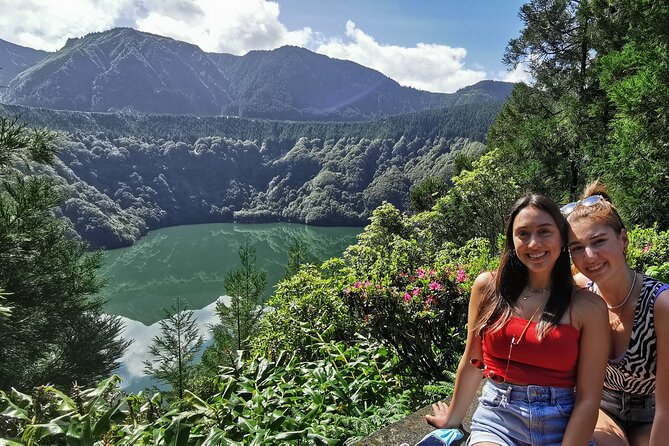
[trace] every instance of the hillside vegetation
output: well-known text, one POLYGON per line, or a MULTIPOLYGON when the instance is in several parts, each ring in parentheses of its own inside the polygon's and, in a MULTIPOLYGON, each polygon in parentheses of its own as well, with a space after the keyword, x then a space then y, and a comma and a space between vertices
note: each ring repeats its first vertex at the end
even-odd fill
MULTIPOLYGON (((45 365, 42 359, 12 365, 3 349, 0 364, 11 371, 0 395, 0 436, 15 444, 145 444, 224 445, 281 444, 348 445, 423 405, 448 394, 466 330, 465 317, 469 291, 476 274, 495 267, 503 222, 512 202, 527 190, 542 192, 560 202, 576 199, 583 184, 598 177, 606 182, 629 230, 628 262, 635 269, 669 281, 669 60, 669 5, 651 0, 612 0, 607 2, 531 0, 520 9, 524 27, 519 37, 510 42, 504 59, 511 65, 528 63, 536 84, 517 86, 487 135, 488 151, 476 159, 456 158, 457 171, 447 186, 432 178, 421 184, 413 198, 418 210, 410 216, 388 202, 376 208, 358 243, 321 265, 305 265, 278 285, 253 338, 244 340, 245 352, 233 356, 220 354, 218 338, 186 375, 183 399, 171 392, 124 395, 113 376, 88 389, 73 385, 78 373, 63 374, 59 388, 48 386, 10 390, 16 381, 45 365)), ((23 271, 28 278, 51 277, 49 243, 39 243, 43 251, 31 251, 33 237, 56 224, 53 219, 40 220, 22 212, 42 194, 12 201, 21 174, 1 183, 0 198, 8 204, 1 214, 0 241, 16 248, 0 262, 0 288, 8 293, 0 303, 0 327, 21 327, 26 301, 57 302, 51 290, 8 280, 23 271)), ((317 153, 326 143, 312 143, 313 133, 301 142, 303 154, 317 153)), ((14 331, 5 329, 30 347, 31 331, 14 331)), ((74 287, 82 281, 76 272, 59 282, 74 287)), ((25 164, 12 158, 0 158, 0 162, 17 167, 25 164)), ((58 347, 47 344, 48 358, 58 357, 58 347)), ((297 145, 298 139, 281 149, 282 157, 297 145)), ((92 115, 76 115, 95 126, 92 115)), ((248 278, 257 273, 247 261, 248 278)), ((4 156, 12 147, 0 145, 4 156)), ((48 162, 36 155, 32 162, 48 162)), ((228 325, 221 334, 235 331, 228 325)), ((133 120, 109 116, 126 123, 133 120)))
POLYGON ((50 170, 68 196, 61 210, 79 236, 94 247, 112 248, 131 244, 148 230, 173 225, 215 222, 299 222, 309 224, 363 226, 375 208, 386 200, 401 209, 408 209, 410 188, 430 176, 448 179, 453 175, 456 156, 476 159, 485 149, 484 136, 501 107, 501 101, 490 101, 405 115, 364 123, 313 123, 239 119, 239 118, 104 114, 55 111, 9 106, 0 107, 0 111, 33 125, 62 131, 60 159, 50 170))

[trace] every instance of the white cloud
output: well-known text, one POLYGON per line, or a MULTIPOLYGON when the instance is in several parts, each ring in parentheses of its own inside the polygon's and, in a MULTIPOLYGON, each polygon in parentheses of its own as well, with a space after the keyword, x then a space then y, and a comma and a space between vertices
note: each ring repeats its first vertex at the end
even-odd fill
POLYGON ((69 37, 79 37, 88 33, 113 27, 116 20, 127 10, 132 7, 131 0, 61 0, 57 1, 43 0, 0 0, 0 37, 17 44, 34 48, 55 51, 61 48, 69 37))
POLYGON ((378 70, 403 85, 435 92, 453 92, 462 87, 473 84, 486 78, 486 72, 466 68, 463 63, 467 53, 464 48, 454 48, 444 45, 419 43, 413 48, 379 44, 373 37, 365 33, 349 20, 346 25, 346 36, 349 40, 332 39, 318 46, 317 52, 336 58, 352 60, 362 65, 378 70))
POLYGON ((206 51, 231 53, 240 55, 254 49, 272 49, 287 44, 306 46, 311 39, 312 31, 309 27, 290 32, 279 20, 279 4, 271 1, 259 0, 231 1, 209 0, 171 1, 166 3, 161 0, 151 0, 145 3, 150 11, 146 16, 137 20, 137 26, 139 30, 171 37, 196 44, 206 51))
POLYGON ((527 84, 533 83, 533 79, 529 72, 526 63, 519 63, 516 68, 510 71, 503 72, 499 72, 496 77, 496 79, 508 82, 515 82, 513 83, 523 82, 527 84))
POLYGON ((196 44, 206 51, 242 54, 254 49, 271 49, 288 44, 307 47, 313 32, 309 27, 290 31, 279 20, 279 4, 273 1, 261 0, 225 1, 213 0, 0 0, 0 38, 28 47, 53 51, 60 49, 69 37, 80 37, 88 33, 102 31, 118 26, 130 26, 139 30, 166 36, 196 44))

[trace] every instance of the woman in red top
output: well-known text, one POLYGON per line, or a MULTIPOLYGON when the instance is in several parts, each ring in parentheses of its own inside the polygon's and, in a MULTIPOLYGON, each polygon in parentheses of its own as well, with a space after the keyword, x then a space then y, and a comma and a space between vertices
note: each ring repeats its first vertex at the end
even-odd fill
POLYGON ((441 401, 433 406, 434 414, 426 417, 428 422, 438 428, 459 427, 483 377, 488 378, 478 407, 472 418, 470 445, 585 445, 589 443, 596 421, 606 365, 608 336, 606 308, 600 298, 588 291, 573 287, 567 243, 567 224, 557 205, 541 195, 527 195, 516 201, 507 224, 506 241, 497 271, 482 273, 474 283, 469 306, 466 348, 458 368, 450 407, 441 401))

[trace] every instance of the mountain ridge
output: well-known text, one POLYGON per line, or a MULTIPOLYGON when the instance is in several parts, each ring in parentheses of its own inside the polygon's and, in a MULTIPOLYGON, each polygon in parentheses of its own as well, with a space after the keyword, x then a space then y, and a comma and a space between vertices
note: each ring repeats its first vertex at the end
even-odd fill
MULTIPOLYGON (((285 46, 272 50, 251 51, 243 56, 205 52, 195 45, 167 37, 142 32, 129 28, 114 28, 110 30, 70 39, 59 52, 51 53, 14 77, 0 98, 3 102, 28 106, 81 111, 131 111, 149 113, 189 114, 206 116, 221 115, 288 120, 315 120, 354 121, 367 120, 439 107, 448 107, 461 101, 462 94, 431 93, 403 86, 379 72, 350 61, 335 59, 299 47, 285 46)), ((485 87, 467 91, 468 101, 498 98, 487 93, 485 87)), ((514 84, 500 83, 508 96, 514 84)))

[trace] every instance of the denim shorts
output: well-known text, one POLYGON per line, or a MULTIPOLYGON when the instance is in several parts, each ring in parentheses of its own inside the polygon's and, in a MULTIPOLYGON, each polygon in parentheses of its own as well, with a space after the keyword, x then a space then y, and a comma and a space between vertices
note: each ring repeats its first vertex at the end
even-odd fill
POLYGON ((641 395, 635 395, 604 388, 600 408, 606 413, 618 424, 626 431, 637 426, 645 424, 652 423, 655 415, 655 394, 641 395))
POLYGON ((489 442, 504 446, 561 445, 568 421, 574 406, 574 389, 533 385, 523 386, 495 383, 488 380, 483 388, 478 407, 472 417, 471 434, 468 444, 472 445, 482 442, 489 442))

